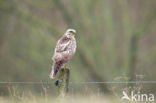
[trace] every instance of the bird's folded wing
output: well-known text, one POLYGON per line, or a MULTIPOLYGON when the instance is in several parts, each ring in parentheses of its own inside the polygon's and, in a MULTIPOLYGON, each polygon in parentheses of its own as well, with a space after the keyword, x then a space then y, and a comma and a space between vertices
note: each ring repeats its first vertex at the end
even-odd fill
POLYGON ((58 42, 56 47, 55 52, 60 52, 58 53, 66 51, 71 41, 69 40, 67 40, 63 42, 61 41, 58 42))

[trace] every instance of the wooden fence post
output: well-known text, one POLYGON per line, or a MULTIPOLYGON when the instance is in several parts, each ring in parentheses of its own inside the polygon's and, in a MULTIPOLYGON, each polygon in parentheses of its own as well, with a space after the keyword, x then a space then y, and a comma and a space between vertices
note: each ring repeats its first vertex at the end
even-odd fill
POLYGON ((58 79, 55 83, 56 86, 58 86, 58 90, 59 96, 63 97, 68 93, 69 89, 69 81, 70 71, 67 67, 66 69, 61 69, 59 72, 58 79))

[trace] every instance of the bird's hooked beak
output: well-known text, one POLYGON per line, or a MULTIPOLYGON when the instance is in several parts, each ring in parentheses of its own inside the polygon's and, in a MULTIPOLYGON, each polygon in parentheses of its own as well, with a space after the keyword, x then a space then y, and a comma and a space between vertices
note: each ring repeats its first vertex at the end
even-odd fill
POLYGON ((76 30, 70 32, 74 35, 76 34, 76 30))

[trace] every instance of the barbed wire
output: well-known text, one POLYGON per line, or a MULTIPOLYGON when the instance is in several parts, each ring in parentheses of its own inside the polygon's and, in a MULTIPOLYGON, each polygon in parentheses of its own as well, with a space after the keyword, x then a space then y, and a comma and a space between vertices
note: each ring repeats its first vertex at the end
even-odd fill
POLYGON ((73 84, 139 84, 137 83, 144 84, 156 84, 156 81, 108 81, 104 82, 70 82, 73 84))
MULTIPOLYGON (((89 81, 85 82, 87 81, 81 82, 83 81, 78 81, 76 82, 70 82, 70 84, 156 84, 156 81, 104 81, 106 82, 102 81, 104 82, 93 81, 89 81)), ((10 85, 19 84, 25 84, 23 85, 28 84, 34 85, 49 84, 53 84, 56 82, 50 82, 42 81, 44 82, 40 81, 42 82, 0 82, 0 85, 6 84, 10 85)))

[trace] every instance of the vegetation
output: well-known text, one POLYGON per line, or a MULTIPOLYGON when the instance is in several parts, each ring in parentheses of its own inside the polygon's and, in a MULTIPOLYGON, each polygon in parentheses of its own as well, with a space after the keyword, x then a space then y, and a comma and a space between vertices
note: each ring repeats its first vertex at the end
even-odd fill
MULTIPOLYGON (((69 27, 77 30, 76 38, 78 47, 77 48, 76 54, 72 60, 68 65, 71 73, 70 77, 70 81, 131 81, 140 80, 155 80, 156 76, 156 37, 155 33, 156 23, 156 0, 0 0, 0 71, 0 81, 28 81, 32 82, 39 81, 50 81, 49 76, 51 70, 52 62, 51 58, 54 52, 54 49, 57 41, 69 27)), ((82 88, 92 88, 106 94, 112 92, 113 87, 123 89, 126 85, 116 84, 105 84, 83 85, 78 85, 70 86, 70 90, 79 93, 82 88)), ((13 85, 13 87, 18 87, 18 91, 27 90, 33 91, 37 93, 41 92, 42 85, 13 85)), ((0 95, 9 95, 9 89, 12 85, 0 85, 0 95)), ((146 92, 156 92, 156 87, 152 84, 143 85, 143 90, 146 92)), ((47 85, 48 93, 56 94, 56 87, 53 85, 47 85)), ((6 99, 2 97, 3 101, 6 99)), ((132 87, 135 85, 129 85, 132 87)), ((99 98, 99 100, 103 98, 99 98)))

